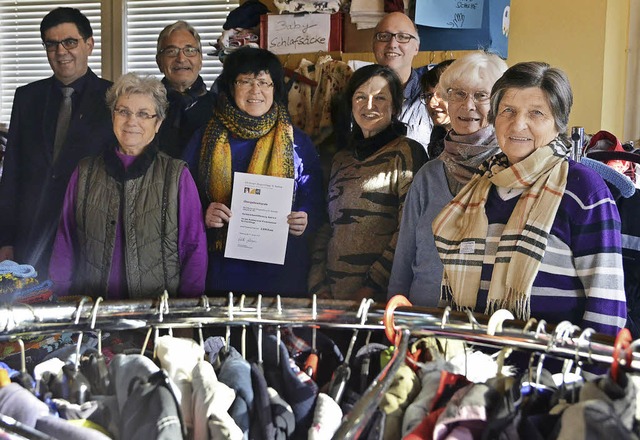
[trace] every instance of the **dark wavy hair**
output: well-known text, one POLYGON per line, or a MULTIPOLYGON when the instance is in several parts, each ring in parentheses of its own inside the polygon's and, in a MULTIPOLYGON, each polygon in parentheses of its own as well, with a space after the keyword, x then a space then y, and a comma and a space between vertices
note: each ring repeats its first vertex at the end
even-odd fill
POLYGON ((249 47, 244 47, 234 51, 225 57, 222 72, 218 79, 221 92, 225 93, 229 100, 232 100, 232 92, 236 78, 241 74, 252 74, 257 75, 262 72, 268 73, 273 81, 274 97, 274 102, 287 105, 287 94, 284 83, 284 71, 280 61, 276 55, 265 49, 249 47))
POLYGON ((93 31, 90 23, 87 17, 78 9, 69 7, 60 7, 54 9, 47 13, 41 22, 40 27, 40 35, 43 42, 45 38, 45 32, 49 29, 64 23, 71 23, 75 24, 80 34, 85 40, 93 36, 93 31))
POLYGON ((562 70, 552 67, 548 63, 531 61, 518 63, 506 70, 501 78, 496 81, 491 92, 491 104, 488 119, 490 123, 494 125, 500 102, 507 89, 513 88, 520 89, 535 87, 540 88, 547 97, 553 115, 556 128, 560 134, 566 135, 570 112, 573 102, 572 90, 567 76, 562 70))

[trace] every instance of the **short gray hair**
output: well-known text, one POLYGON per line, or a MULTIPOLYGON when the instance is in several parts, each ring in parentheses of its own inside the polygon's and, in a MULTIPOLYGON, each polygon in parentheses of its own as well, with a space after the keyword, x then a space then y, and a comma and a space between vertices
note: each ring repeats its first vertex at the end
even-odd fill
POLYGON ((168 37, 171 33, 177 30, 185 30, 192 34, 196 40, 198 44, 198 48, 202 52, 202 47, 201 40, 200 36, 193 26, 187 22, 182 20, 180 20, 166 26, 160 33, 157 42, 157 54, 159 54, 162 49, 161 45, 164 39, 168 37))
POLYGON ((491 86, 501 77, 508 67, 505 61, 495 54, 483 51, 473 51, 454 61, 441 75, 438 85, 437 93, 447 101, 447 95, 446 91, 459 81, 467 83, 471 83, 483 81, 488 81, 491 86))
POLYGON ((123 75, 109 88, 106 94, 106 101, 108 106, 112 113, 115 109, 115 105, 120 97, 135 94, 144 95, 149 97, 155 102, 155 110, 159 120, 164 120, 168 106, 168 102, 165 87, 160 80, 153 76, 141 76, 132 72, 123 75))
POLYGON ((572 90, 567 76, 561 69, 551 67, 548 63, 531 61, 518 63, 508 69, 500 79, 495 83, 491 92, 491 103, 488 121, 493 124, 498 113, 499 105, 506 91, 511 88, 521 89, 533 87, 541 89, 546 96, 553 115, 556 129, 560 134, 566 134, 573 98, 572 90))

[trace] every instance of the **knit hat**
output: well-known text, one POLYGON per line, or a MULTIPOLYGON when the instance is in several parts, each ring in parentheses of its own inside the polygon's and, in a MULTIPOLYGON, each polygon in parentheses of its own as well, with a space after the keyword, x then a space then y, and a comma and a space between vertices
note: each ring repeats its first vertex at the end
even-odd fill
POLYGON ((268 8, 258 0, 248 0, 230 12, 225 23, 224 22, 223 29, 227 30, 235 28, 249 29, 258 26, 260 22, 260 15, 268 13, 268 8))

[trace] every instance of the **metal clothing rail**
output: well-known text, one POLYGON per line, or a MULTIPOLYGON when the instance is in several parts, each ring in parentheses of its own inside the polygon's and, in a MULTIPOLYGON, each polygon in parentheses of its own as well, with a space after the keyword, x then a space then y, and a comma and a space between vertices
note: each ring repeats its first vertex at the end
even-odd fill
POLYGON ((515 320, 495 321, 497 313, 490 317, 446 310, 401 305, 392 308, 381 304, 372 304, 363 318, 359 314, 362 305, 352 301, 318 300, 313 314, 311 299, 244 297, 229 298, 169 299, 165 296, 158 299, 118 301, 108 301, 83 299, 77 304, 56 304, 0 306, 0 340, 12 340, 40 334, 71 332, 113 331, 148 328, 193 328, 220 325, 231 327, 253 325, 310 326, 339 329, 384 330, 397 347, 392 360, 373 382, 351 412, 345 416, 335 438, 357 438, 390 385, 396 371, 404 361, 409 336, 435 336, 466 341, 471 344, 500 348, 506 347, 551 355, 560 358, 610 364, 615 360, 620 365, 631 370, 640 371, 640 354, 634 352, 637 341, 618 348, 613 338, 596 334, 590 329, 582 330, 568 322, 561 323, 554 327, 531 319, 528 323, 515 320))
MULTIPOLYGON (((364 321, 357 315, 361 305, 355 301, 317 300, 317 314, 314 319, 311 299, 246 297, 170 299, 165 298, 121 301, 82 300, 77 304, 55 304, 25 305, 19 304, 0 306, 0 341, 26 337, 35 334, 89 331, 96 329, 116 331, 143 328, 186 328, 216 325, 235 326, 260 325, 311 326, 340 329, 383 330, 384 304, 375 304, 370 307, 364 321)), ((523 350, 545 352, 558 357, 608 363, 612 363, 615 346, 613 338, 578 328, 566 322, 554 327, 543 322, 526 324, 516 320, 507 320, 497 329, 490 329, 488 316, 413 306, 400 306, 392 311, 396 328, 407 328, 413 336, 436 336, 464 340, 470 343, 500 348, 505 346, 523 350)), ((627 359, 621 359, 621 364, 640 372, 640 354, 631 352, 627 359)))

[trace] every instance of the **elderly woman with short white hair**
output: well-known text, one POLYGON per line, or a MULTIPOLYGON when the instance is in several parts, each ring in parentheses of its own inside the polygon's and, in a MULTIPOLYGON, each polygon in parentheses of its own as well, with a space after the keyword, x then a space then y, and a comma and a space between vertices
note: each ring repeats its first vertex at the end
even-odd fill
POLYGON ((494 130, 488 119, 491 87, 507 68, 506 63, 496 55, 480 51, 476 51, 457 59, 441 74, 436 93, 447 101, 451 127, 444 140, 444 150, 436 159, 429 162, 416 174, 406 200, 387 295, 404 294, 416 305, 435 307, 439 304, 442 273, 442 265, 437 253, 431 229, 431 222, 440 211, 476 173, 480 164, 499 151, 494 130))

